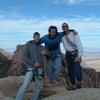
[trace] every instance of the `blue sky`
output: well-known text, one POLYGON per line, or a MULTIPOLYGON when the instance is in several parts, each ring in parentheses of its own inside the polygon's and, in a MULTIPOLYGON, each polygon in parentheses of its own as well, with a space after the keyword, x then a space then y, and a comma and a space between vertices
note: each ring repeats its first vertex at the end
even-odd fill
POLYGON ((99 50, 100 52, 100 0, 0 0, 0 48, 7 50, 15 50, 17 44, 25 44, 27 41, 32 39, 32 36, 35 31, 37 31, 41 33, 41 37, 42 36, 48 33, 48 27, 51 25, 55 25, 57 26, 59 31, 63 31, 61 29, 61 25, 63 22, 67 22, 71 28, 75 29, 79 33, 84 49, 88 48, 89 50, 93 49, 94 50, 99 50))

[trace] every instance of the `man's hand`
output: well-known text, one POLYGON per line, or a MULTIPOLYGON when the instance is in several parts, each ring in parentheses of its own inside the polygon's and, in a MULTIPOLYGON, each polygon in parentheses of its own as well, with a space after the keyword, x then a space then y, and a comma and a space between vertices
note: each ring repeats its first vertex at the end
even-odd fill
POLYGON ((39 62, 35 62, 33 65, 35 66, 33 67, 39 67, 40 65, 40 63, 39 62))
POLYGON ((81 62, 81 58, 77 57, 74 61, 75 62, 81 62))
POLYGON ((75 35, 79 33, 78 32, 74 30, 73 31, 73 32, 75 35))
POLYGON ((44 56, 47 55, 47 51, 45 50, 44 50, 40 53, 44 56))

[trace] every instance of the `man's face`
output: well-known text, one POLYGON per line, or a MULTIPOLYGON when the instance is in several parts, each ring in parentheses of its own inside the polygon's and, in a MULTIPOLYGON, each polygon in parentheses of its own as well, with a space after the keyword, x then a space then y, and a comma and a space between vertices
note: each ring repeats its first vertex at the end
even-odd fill
POLYGON ((38 43, 40 39, 40 35, 35 35, 34 37, 34 41, 38 43))
POLYGON ((56 29, 51 29, 49 33, 50 35, 50 37, 56 37, 54 36, 58 33, 56 33, 56 29))
POLYGON ((68 32, 69 28, 68 24, 63 24, 62 27, 63 32, 68 32))

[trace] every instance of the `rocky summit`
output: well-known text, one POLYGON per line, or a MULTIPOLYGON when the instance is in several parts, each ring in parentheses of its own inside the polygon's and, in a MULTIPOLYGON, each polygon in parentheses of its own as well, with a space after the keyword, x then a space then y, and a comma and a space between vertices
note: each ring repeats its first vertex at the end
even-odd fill
MULTIPOLYGON (((67 90, 65 85, 63 84, 62 86, 62 82, 61 83, 54 85, 50 85, 49 83, 47 87, 47 85, 45 85, 41 88, 40 97, 39 95, 39 100, 100 100, 100 89, 96 88, 85 88, 77 89, 73 91, 69 91, 67 90)), ((7 77, 0 79, 0 100, 15 100, 16 95, 18 91, 18 90, 23 82, 24 76, 11 76, 7 77)), ((33 81, 32 84, 31 82, 26 92, 24 100, 31 100, 32 94, 33 96, 34 89, 34 85, 35 85, 33 81)))
MULTIPOLYGON (((85 64, 82 64, 83 70, 83 78, 82 85, 83 85, 81 89, 77 89, 73 91, 69 91, 65 88, 70 84, 68 76, 67 66, 64 53, 61 55, 62 59, 62 71, 60 75, 60 83, 55 85, 48 84, 48 79, 46 75, 45 74, 45 79, 43 81, 43 87, 41 88, 40 99, 41 100, 100 100, 100 72, 96 72, 95 69, 91 68, 84 68, 85 64)), ((3 49, 0 53, 0 88, 0 100, 15 100, 16 95, 18 91, 18 90, 23 82, 24 76, 21 75, 25 75, 26 70, 26 66, 22 59, 25 45, 18 45, 12 57, 10 57, 3 49)), ((27 91, 26 90, 25 99, 23 100, 30 100, 34 91, 34 82, 32 82, 29 87, 27 91)))

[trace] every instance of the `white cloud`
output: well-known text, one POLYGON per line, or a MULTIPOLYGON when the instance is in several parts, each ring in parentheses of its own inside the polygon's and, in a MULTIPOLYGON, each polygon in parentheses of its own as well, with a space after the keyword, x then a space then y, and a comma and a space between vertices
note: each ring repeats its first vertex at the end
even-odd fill
MULTIPOLYGON (((11 19, 4 17, 6 16, 1 15, 0 18, 0 47, 5 47, 6 44, 7 46, 8 48, 9 46, 7 44, 8 44, 15 48, 17 44, 22 44, 29 40, 33 39, 32 38, 33 33, 36 31, 40 32, 41 36, 42 36, 48 33, 48 28, 50 25, 54 25, 57 26, 59 31, 63 31, 61 29, 61 25, 63 22, 67 22, 69 24, 70 28, 72 28, 79 32, 79 34, 83 42, 84 47, 85 46, 89 46, 87 45, 91 46, 94 43, 95 44, 98 42, 94 42, 95 40, 99 41, 98 36, 97 38, 97 34, 100 38, 100 18, 94 17, 88 17, 78 16, 74 15, 76 16, 72 18, 56 18, 52 19, 46 18, 25 18, 21 17, 20 19, 18 18, 19 19, 14 18, 16 19, 11 19), (89 43, 89 39, 90 40, 94 41, 93 42, 93 43, 90 41, 89 43), (96 37, 95 35, 96 33, 96 37), (85 38, 84 36, 85 34, 85 38)), ((96 44, 95 46, 97 46, 96 44)))
POLYGON ((53 4, 62 4, 60 3, 67 4, 75 4, 86 1, 87 0, 52 0, 51 1, 55 3, 53 4))
POLYGON ((69 4, 73 4, 79 1, 74 0, 67 0, 69 4))
POLYGON ((45 19, 34 18, 26 19, 28 18, 24 19, 26 18, 22 19, 24 18, 18 19, 13 19, 13 20, 6 18, 1 18, 0 21, 0 33, 10 33, 14 32, 17 33, 15 32, 19 33, 18 32, 22 33, 20 32, 25 33, 30 33, 36 31, 48 32, 43 30, 48 30, 48 27, 51 25, 58 25, 56 26, 60 29, 58 30, 61 31, 61 24, 64 22, 68 22, 69 26, 72 28, 74 28, 80 31, 80 33, 91 33, 89 34, 95 33, 95 32, 100 30, 100 18, 92 17, 76 17, 74 18, 59 18, 49 19, 45 18, 45 19))
POLYGON ((100 5, 100 1, 98 0, 52 0, 51 1, 55 3, 53 4, 62 4, 60 3, 65 4, 79 4, 84 3, 86 5, 98 6, 97 5, 99 6, 100 5))

